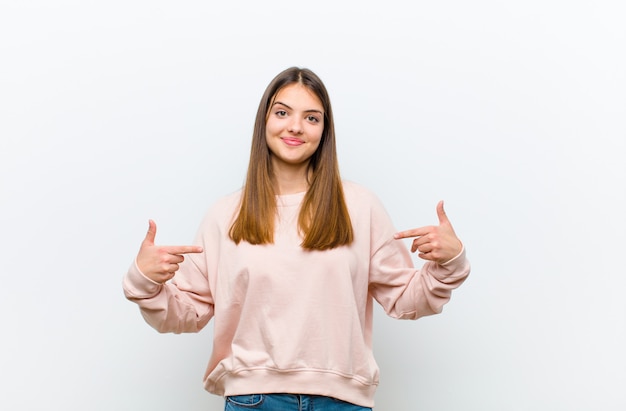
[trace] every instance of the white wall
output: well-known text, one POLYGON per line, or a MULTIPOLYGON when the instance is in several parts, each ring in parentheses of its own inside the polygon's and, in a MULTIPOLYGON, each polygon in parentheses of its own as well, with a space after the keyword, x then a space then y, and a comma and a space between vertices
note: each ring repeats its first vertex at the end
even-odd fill
POLYGON ((622 1, 495 1, 379 2, 147 1, 4 1, 0 5, 0 307, 2 331, 0 358, 0 408, 16 410, 220 410, 223 401, 204 392, 200 382, 211 348, 211 327, 196 335, 160 335, 144 323, 136 307, 123 298, 120 280, 133 258, 151 217, 159 223, 158 241, 171 244, 189 243, 207 206, 242 184, 254 115, 262 92, 275 73, 291 65, 310 67, 324 79, 333 99, 343 176, 373 188, 386 204, 399 229, 436 223, 435 204, 441 198, 473 264, 473 273, 441 315, 414 322, 394 321, 377 311, 375 349, 383 373, 376 409, 401 411, 514 410, 626 410, 626 271, 624 267, 626 190, 626 7, 622 1))

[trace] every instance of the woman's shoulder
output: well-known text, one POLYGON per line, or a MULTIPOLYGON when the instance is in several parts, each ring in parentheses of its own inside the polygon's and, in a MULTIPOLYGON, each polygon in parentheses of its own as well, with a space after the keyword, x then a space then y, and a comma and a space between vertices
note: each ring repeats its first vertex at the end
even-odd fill
POLYGON ((350 180, 343 180, 342 183, 345 198, 347 203, 352 204, 356 203, 362 206, 366 205, 370 206, 374 204, 379 205, 380 201, 377 195, 370 189, 364 185, 355 182, 350 180))
POLYGON ((229 193, 228 193, 217 199, 213 205, 219 207, 229 207, 234 204, 238 205, 240 201, 242 195, 243 189, 239 188, 229 193))
POLYGON ((213 202, 208 208, 204 219, 212 219, 220 221, 226 220, 230 220, 239 207, 242 193, 242 189, 238 189, 230 193, 223 195, 213 202))
POLYGON ((342 180, 342 184, 344 193, 344 195, 349 196, 356 196, 360 197, 365 196, 369 197, 376 198, 375 193, 370 189, 364 185, 355 182, 350 180, 342 180))

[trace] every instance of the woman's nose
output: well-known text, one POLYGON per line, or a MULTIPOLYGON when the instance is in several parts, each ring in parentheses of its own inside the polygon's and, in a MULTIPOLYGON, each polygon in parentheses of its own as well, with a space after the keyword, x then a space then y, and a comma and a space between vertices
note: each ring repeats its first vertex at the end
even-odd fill
POLYGON ((296 119, 298 118, 293 118, 290 124, 289 125, 288 131, 295 134, 299 134, 303 132, 302 124, 302 120, 296 119))

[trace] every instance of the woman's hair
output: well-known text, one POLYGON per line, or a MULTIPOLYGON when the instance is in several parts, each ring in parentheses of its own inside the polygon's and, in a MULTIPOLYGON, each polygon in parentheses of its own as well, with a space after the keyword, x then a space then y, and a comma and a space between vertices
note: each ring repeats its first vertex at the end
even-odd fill
POLYGON ((324 116, 324 127, 320 144, 310 159, 308 166, 309 187, 303 201, 298 220, 298 227, 303 238, 301 246, 309 250, 324 250, 350 244, 353 240, 353 230, 344 197, 337 158, 334 123, 330 101, 326 88, 316 74, 305 68, 291 67, 278 74, 271 82, 265 91, 258 108, 254 127, 249 165, 238 215, 230 229, 230 238, 238 244, 242 240, 254 244, 267 244, 273 242, 274 225, 277 209, 273 180, 271 154, 266 141, 266 123, 272 103, 279 91, 285 87, 297 83, 305 86, 318 97, 323 106, 324 116))

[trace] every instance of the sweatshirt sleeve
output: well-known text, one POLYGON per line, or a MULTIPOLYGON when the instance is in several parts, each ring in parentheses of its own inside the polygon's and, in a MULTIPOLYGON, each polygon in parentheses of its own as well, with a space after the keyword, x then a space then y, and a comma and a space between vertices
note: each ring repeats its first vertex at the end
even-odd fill
POLYGON ((146 322, 159 332, 185 333, 198 332, 207 324, 212 317, 214 312, 213 298, 207 271, 207 247, 205 235, 200 230, 196 238, 195 244, 203 245, 205 252, 197 254, 187 254, 175 276, 171 281, 161 284, 154 282, 142 273, 134 261, 123 279, 123 288, 126 298, 139 306, 140 311, 146 322))
POLYGON ((371 250, 369 280, 369 291, 373 298, 377 300, 389 316, 401 319, 415 319, 425 316, 440 313, 445 305, 450 299, 452 291, 463 283, 469 274, 470 266, 464 248, 456 257, 442 265, 431 261, 426 261, 420 269, 414 267, 411 254, 403 240, 394 239, 393 236, 396 231, 388 215, 379 201, 374 201, 372 206, 370 227, 371 235, 371 250))

